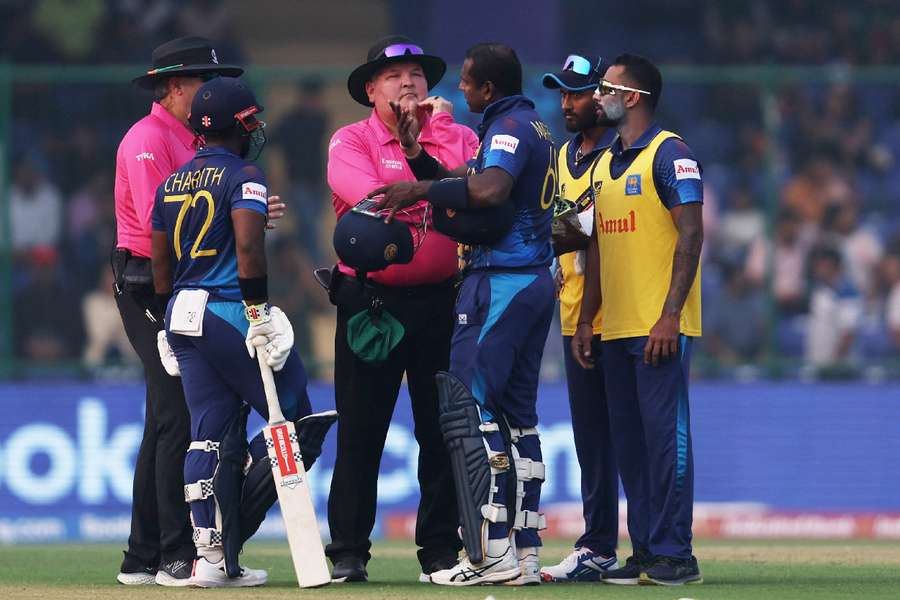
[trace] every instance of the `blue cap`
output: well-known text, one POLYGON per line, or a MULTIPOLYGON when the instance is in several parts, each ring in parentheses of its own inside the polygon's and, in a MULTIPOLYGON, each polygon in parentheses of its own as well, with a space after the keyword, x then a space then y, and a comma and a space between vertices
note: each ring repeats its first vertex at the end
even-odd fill
POLYGON ((554 89, 561 88, 571 92, 587 91, 598 86, 609 65, 602 57, 590 58, 580 55, 571 54, 567 57, 560 71, 543 74, 542 84, 545 88, 554 89))
POLYGON ((338 256, 344 264, 361 272, 373 272, 382 270, 393 264, 406 264, 412 260, 414 253, 413 239, 408 224, 395 219, 385 224, 383 215, 357 210, 351 210, 341 216, 336 225, 333 237, 333 245, 338 256))
POLYGON ((189 120, 191 127, 200 134, 230 129, 236 122, 240 122, 247 131, 251 131, 260 123, 254 115, 263 111, 263 107, 258 103, 254 94, 240 79, 232 77, 217 77, 201 85, 193 100, 189 120))

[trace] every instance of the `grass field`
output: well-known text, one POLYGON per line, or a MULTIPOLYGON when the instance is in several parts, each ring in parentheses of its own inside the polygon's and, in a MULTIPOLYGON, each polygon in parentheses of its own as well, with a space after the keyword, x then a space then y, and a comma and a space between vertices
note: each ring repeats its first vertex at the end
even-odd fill
MULTIPOLYGON (((185 598, 198 595, 214 599, 251 598, 395 599, 466 598, 482 600, 490 594, 498 600, 538 598, 576 600, 583 598, 697 600, 862 598, 867 599, 900 598, 900 544, 861 542, 714 542, 701 540, 695 548, 706 583, 678 588, 612 586, 600 584, 547 584, 525 588, 484 587, 468 588, 445 588, 417 582, 418 568, 412 543, 390 542, 376 544, 369 567, 370 584, 341 584, 301 592, 296 585, 286 543, 249 543, 242 560, 249 566, 268 569, 270 578, 267 587, 241 590, 214 590, 170 589, 150 586, 128 587, 117 585, 114 579, 121 556, 120 545, 75 545, 0 547, 0 600, 37 599, 81 599, 100 600, 110 598, 185 598)), ((570 549, 567 545, 551 541, 542 553, 544 563, 556 561, 570 549)), ((622 548, 619 555, 627 556, 628 548, 622 548)))

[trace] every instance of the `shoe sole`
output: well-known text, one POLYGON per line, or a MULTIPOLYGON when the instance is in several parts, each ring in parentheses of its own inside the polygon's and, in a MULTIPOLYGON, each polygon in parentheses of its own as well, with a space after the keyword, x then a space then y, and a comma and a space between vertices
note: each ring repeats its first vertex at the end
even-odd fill
POLYGON ((420 573, 418 579, 419 583, 431 583, 431 580, 430 575, 424 573, 420 573))
POLYGON ((533 576, 527 576, 529 577, 522 576, 514 578, 513 579, 502 583, 501 585, 508 586, 532 586, 541 584, 541 578, 538 574, 533 576))
POLYGON ((161 571, 157 573, 155 580, 155 584, 166 587, 187 587, 191 586, 191 577, 180 579, 173 577, 167 573, 161 571))
POLYGON ((431 583, 438 585, 461 587, 477 585, 494 584, 501 584, 516 578, 521 574, 519 567, 510 570, 498 572, 475 579, 464 581, 453 581, 441 582, 435 581, 432 577, 431 583))
POLYGON ((639 577, 637 578, 602 578, 600 581, 605 584, 620 585, 637 585, 641 582, 639 577))
POLYGON ((119 572, 116 579, 119 584, 126 585, 156 585, 156 575, 147 573, 123 573, 119 572))
POLYGON ((651 585, 672 586, 691 585, 702 584, 703 582, 702 576, 698 575, 675 580, 665 580, 655 579, 648 576, 643 576, 640 580, 640 585, 651 585))
POLYGON ((267 579, 262 581, 250 583, 238 580, 236 581, 221 581, 199 580, 191 578, 186 586, 191 587, 208 589, 213 588, 231 588, 254 587, 264 586, 267 582, 267 579))

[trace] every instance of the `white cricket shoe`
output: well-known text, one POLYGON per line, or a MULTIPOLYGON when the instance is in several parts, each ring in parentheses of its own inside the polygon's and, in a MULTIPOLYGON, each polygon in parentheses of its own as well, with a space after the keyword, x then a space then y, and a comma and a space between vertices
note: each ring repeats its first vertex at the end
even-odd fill
POLYGON ((154 570, 148 569, 144 571, 132 572, 119 572, 116 578, 117 582, 124 585, 156 585, 156 574, 154 570))
POLYGON ((431 573, 430 578, 432 583, 440 585, 455 586, 467 586, 484 584, 503 583, 519 576, 520 572, 518 560, 515 551, 508 538, 496 540, 489 540, 484 560, 474 565, 465 552, 455 567, 431 573))
POLYGON ((192 574, 189 585, 193 587, 208 588, 231 587, 252 587, 264 585, 267 581, 267 571, 259 569, 241 568, 241 576, 233 578, 227 576, 225 570, 225 563, 224 559, 214 563, 203 557, 198 557, 194 562, 192 574))
POLYGON ((618 567, 616 556, 606 557, 594 552, 588 548, 580 547, 575 549, 558 564, 541 568, 540 575, 544 582, 595 582, 600 580, 604 572, 618 567))
POLYGON ((539 547, 526 547, 524 548, 517 548, 516 552, 519 563, 519 567, 520 571, 518 576, 510 580, 503 583, 503 585, 512 586, 537 585, 541 583, 539 556, 539 547))

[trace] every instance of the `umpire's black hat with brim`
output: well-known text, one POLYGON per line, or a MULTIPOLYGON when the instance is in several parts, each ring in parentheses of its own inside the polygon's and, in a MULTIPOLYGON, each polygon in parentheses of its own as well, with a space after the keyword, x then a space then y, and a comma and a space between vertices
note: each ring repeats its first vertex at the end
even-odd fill
POLYGON ((429 90, 439 83, 446 70, 447 66, 443 59, 436 56, 425 54, 422 49, 406 36, 398 35, 393 35, 384 38, 375 43, 368 51, 366 62, 352 71, 348 79, 347 86, 351 97, 362 105, 370 107, 375 105, 369 101, 365 86, 378 71, 391 64, 412 62, 420 65, 424 72, 429 90))
POLYGON ((550 89, 564 89, 569 92, 580 92, 595 89, 599 84, 609 65, 601 56, 594 59, 587 58, 580 55, 569 55, 560 71, 544 73, 542 80, 543 87, 550 89))
POLYGON ((220 64, 214 48, 208 39, 197 36, 187 36, 170 41, 155 48, 152 53, 152 68, 142 75, 132 80, 133 84, 145 89, 152 89, 161 78, 173 76, 200 76, 204 74, 216 74, 231 77, 239 77, 243 72, 243 68, 234 65, 220 64))

